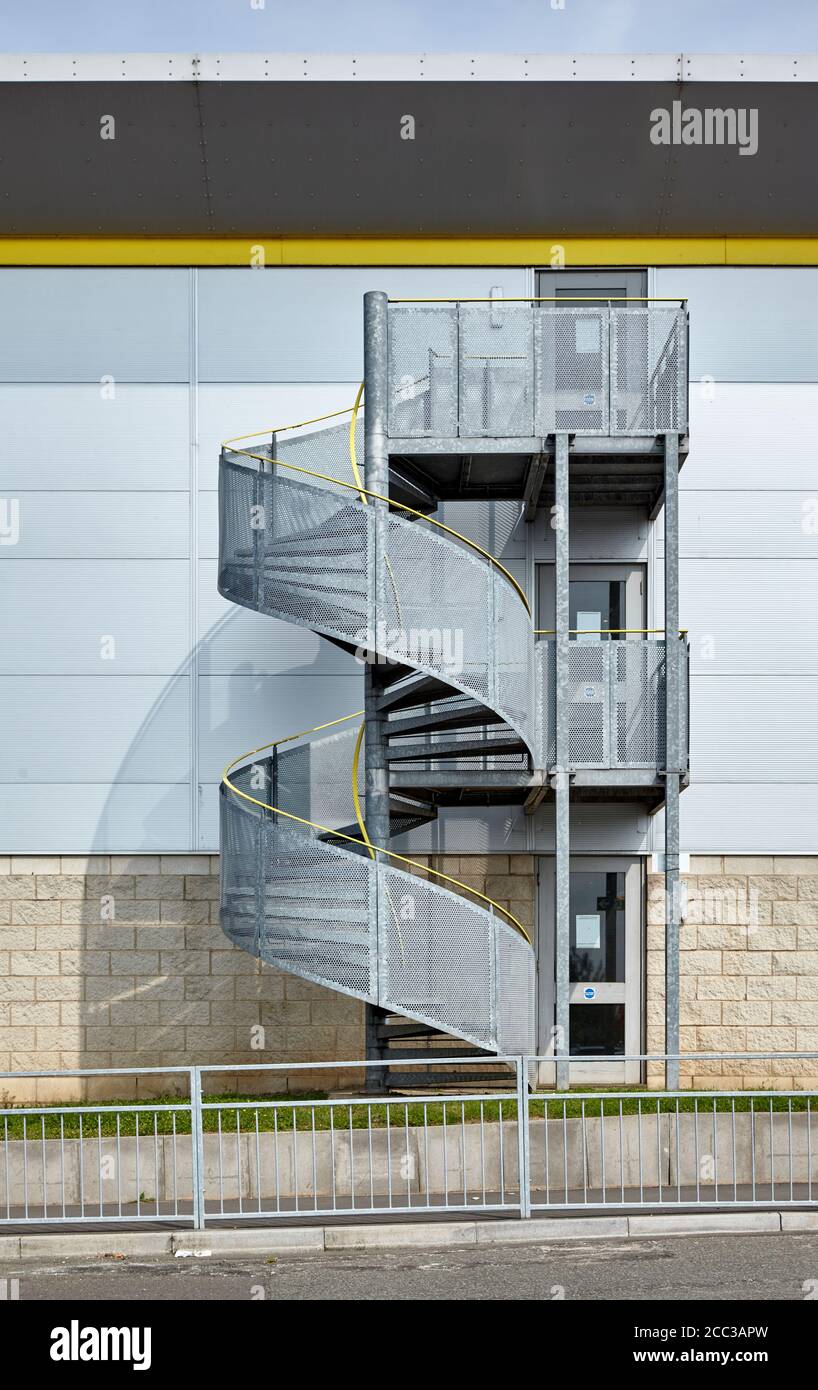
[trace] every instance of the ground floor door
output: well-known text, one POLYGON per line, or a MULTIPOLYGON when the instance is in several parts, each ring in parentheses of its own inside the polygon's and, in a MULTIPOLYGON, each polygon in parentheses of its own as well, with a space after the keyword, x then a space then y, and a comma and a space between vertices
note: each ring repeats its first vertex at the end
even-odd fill
MULTIPOLYGON (((569 895, 570 929, 570 1084, 597 1084, 637 1083, 642 1079, 639 1062, 597 1062, 598 1057, 634 1055, 642 1051, 644 995, 643 976, 643 865, 641 859, 624 856, 580 856, 571 859, 569 895)), ((555 1055, 555 889, 553 856, 542 856, 538 862, 538 1046, 541 1056, 555 1055)), ((540 1085, 554 1084, 554 1064, 541 1067, 540 1085)))

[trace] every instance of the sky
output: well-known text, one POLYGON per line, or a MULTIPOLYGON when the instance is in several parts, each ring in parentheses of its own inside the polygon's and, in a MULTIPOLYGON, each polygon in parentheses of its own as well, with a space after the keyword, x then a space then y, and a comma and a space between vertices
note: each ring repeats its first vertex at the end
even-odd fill
POLYGON ((288 0, 32 0, 0 0, 0 50, 7 52, 128 52, 151 51, 194 52, 417 52, 679 52, 784 53, 818 51, 818 3, 814 0, 306 0, 300 5, 288 0))

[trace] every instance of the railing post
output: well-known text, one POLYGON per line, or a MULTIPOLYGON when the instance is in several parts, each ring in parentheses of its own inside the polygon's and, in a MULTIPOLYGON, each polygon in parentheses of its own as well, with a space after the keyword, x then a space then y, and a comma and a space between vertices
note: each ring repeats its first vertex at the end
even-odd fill
POLYGON ((190 1069, 191 1154, 191 1173, 194 1229, 201 1230, 205 1228, 204 1159, 203 1118, 202 1102, 201 1070, 198 1066, 190 1069))
POLYGON ((518 1152, 519 1189, 520 1195, 520 1217, 527 1220, 531 1215, 530 1135, 529 1131, 528 1074, 528 1059, 524 1055, 516 1057, 518 1152))
MULTIPOLYGON (((665 1023, 665 1053, 677 1058, 680 1050, 680 912, 679 889, 680 697, 678 555, 679 522, 678 514, 678 434, 668 432, 665 436, 664 467, 665 553, 665 808, 665 984, 666 992, 665 1023)), ((666 1082, 668 1090, 679 1088, 680 1068, 678 1059, 666 1062, 666 1082)))

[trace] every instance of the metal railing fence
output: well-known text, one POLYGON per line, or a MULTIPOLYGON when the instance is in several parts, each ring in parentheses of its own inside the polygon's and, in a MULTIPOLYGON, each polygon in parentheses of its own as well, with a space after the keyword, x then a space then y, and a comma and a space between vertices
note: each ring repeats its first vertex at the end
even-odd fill
MULTIPOLYGON (((584 639, 568 644, 569 763, 572 767, 647 769, 663 768, 665 761, 665 640, 584 639)), ((551 638, 538 641, 535 648, 537 708, 538 757, 540 767, 553 766, 556 760, 556 642, 551 638)), ((686 638, 680 638, 679 737, 683 766, 689 762, 689 645, 686 638)))
POLYGON ((683 305, 663 303, 616 305, 500 301, 451 303, 390 303, 388 313, 388 401, 390 437, 403 438, 537 437, 564 430, 579 435, 639 436, 688 429, 687 311, 683 305))
MULTIPOLYGON (((0 1228, 54 1225, 190 1225, 198 1229, 213 1223, 481 1213, 514 1215, 566 1211, 806 1207, 818 1206, 818 1053, 744 1054, 686 1054, 677 1060, 702 1072, 715 1063, 736 1084, 695 1090, 581 1087, 560 1094, 535 1089, 540 1069, 553 1064, 553 1057, 476 1058, 457 1052, 447 1059, 401 1061, 423 1073, 410 1094, 386 1094, 372 1087, 370 1078, 389 1063, 360 1061, 0 1073, 0 1084, 75 1078, 78 1086, 104 1088, 106 1099, 0 1107, 0 1228), (303 1088, 342 1077, 347 1093, 313 1094, 303 1088), (455 1092, 436 1086, 439 1067, 462 1075, 455 1092), (129 1088, 159 1091, 153 1100, 116 1098, 129 1088), (237 1094, 218 1094, 219 1081, 228 1074, 237 1094), (486 1065, 496 1071, 496 1083, 486 1086, 486 1065)), ((590 1063, 638 1061, 649 1078, 672 1057, 644 1054, 637 1058, 593 1058, 590 1063)))

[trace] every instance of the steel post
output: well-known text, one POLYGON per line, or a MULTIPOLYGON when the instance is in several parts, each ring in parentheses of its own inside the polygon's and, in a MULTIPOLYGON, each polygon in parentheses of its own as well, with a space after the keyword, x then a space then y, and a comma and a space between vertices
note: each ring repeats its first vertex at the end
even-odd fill
MULTIPOLYGON (((372 291, 364 294, 364 367, 365 437, 364 442, 365 486, 370 491, 389 497, 389 462, 387 432, 387 296, 384 292, 372 291)), ((388 771, 386 758, 385 717, 378 708, 380 685, 376 650, 370 650, 364 678, 365 738, 365 816, 368 836, 373 845, 387 848, 390 836, 388 771)), ((377 636, 379 625, 388 623, 383 599, 388 538, 388 503, 369 498, 367 503, 374 511, 374 540, 369 591, 369 629, 377 636)), ((378 1031, 384 1020, 383 1010, 368 1003, 366 1021, 366 1053, 368 1061, 382 1057, 378 1031)), ((368 1068, 367 1089, 383 1089, 386 1078, 383 1068, 368 1068)), ((379 891, 377 898, 379 963, 382 952, 380 927, 381 895, 379 891)))
POLYGON ((569 441, 567 433, 559 432, 555 438, 555 616, 556 701, 555 798, 556 828, 555 863, 555 903, 556 1003, 555 1020, 556 1084, 559 1089, 567 1089, 569 1081, 570 1032, 570 924, 569 891, 570 875, 569 708, 569 441))
POLYGON ((189 1072, 191 1128, 191 1178, 194 1228, 200 1230, 205 1228, 204 1163, 204 1147, 201 1072, 200 1068, 194 1066, 189 1072))
MULTIPOLYGON (((678 518, 678 466, 679 442, 677 433, 666 433, 665 438, 664 475, 665 548, 664 570, 665 586, 665 746, 666 750, 665 837, 665 982, 666 994, 665 1017, 665 1053, 678 1055, 680 1048, 680 975, 679 804, 681 759, 679 718, 680 704, 680 666, 678 556, 679 523, 678 518)), ((678 1089, 680 1068, 677 1060, 666 1063, 666 1082, 668 1089, 678 1089)))

